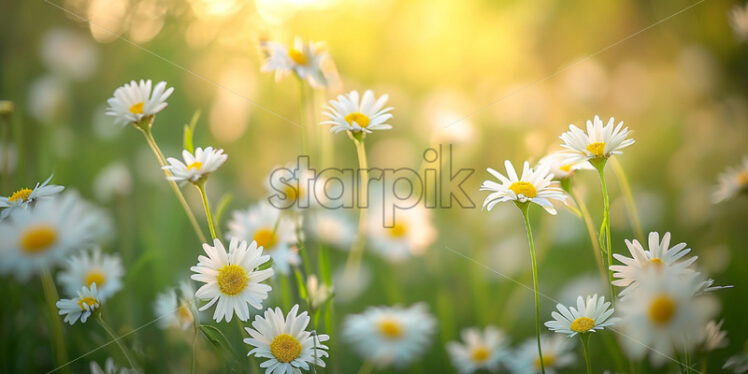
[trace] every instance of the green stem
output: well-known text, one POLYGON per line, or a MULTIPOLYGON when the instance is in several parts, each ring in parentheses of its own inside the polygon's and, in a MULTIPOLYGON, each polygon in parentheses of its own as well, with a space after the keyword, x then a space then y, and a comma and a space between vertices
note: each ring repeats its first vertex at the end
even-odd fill
POLYGON ((298 217, 296 217, 296 221, 295 230, 297 241, 297 245, 298 249, 301 254, 305 276, 307 277, 312 274, 311 269, 311 265, 307 248, 303 240, 302 229, 302 220, 301 213, 300 211, 298 217))
POLYGON ((198 329, 197 324, 195 324, 194 333, 192 342, 191 369, 190 373, 193 374, 196 372, 196 349, 197 345, 198 329))
POLYGON ((53 337, 54 352, 57 366, 62 368, 66 372, 70 372, 70 368, 67 366, 68 362, 68 357, 64 341, 62 325, 58 316, 56 301, 59 299, 53 279, 49 269, 43 267, 41 277, 44 295, 50 317, 51 330, 53 337))
POLYGON ((609 269, 613 264, 611 236, 610 231, 610 202, 606 183, 604 175, 604 169, 606 162, 605 158, 601 160, 593 160, 592 165, 597 169, 601 185, 604 209, 603 214, 603 221, 600 230, 600 236, 599 234, 601 248, 603 248, 607 255, 607 269, 609 284, 611 292, 611 302, 614 303, 616 299, 616 292, 613 283, 613 271, 609 269), (605 239, 603 242, 603 235, 605 239))
POLYGON ((211 235, 212 239, 214 240, 217 238, 212 216, 209 202, 207 196, 205 185, 205 179, 195 184, 200 193, 205 211, 206 217, 211 235))
POLYGON ((518 201, 517 205, 522 212, 526 229, 530 250, 532 266, 532 271, 534 291, 535 309, 536 329, 539 363, 540 363, 541 373, 545 374, 544 360, 543 359, 540 334, 541 330, 539 307, 538 279, 537 272, 537 268, 534 245, 532 235, 528 211, 529 203, 519 203, 518 201))
MULTIPOLYGON (((368 199, 368 185, 369 181, 368 172, 368 163, 363 138, 364 136, 362 132, 355 133, 349 132, 349 136, 355 144, 356 148, 359 165, 359 185, 357 202, 359 207, 358 236, 352 247, 347 259, 345 271, 349 275, 357 274, 356 273, 360 264, 365 242, 366 222, 368 199)), ((344 279, 353 279, 347 277, 344 279)))
POLYGON ((624 170, 616 158, 612 158, 612 162, 613 170, 620 184, 631 222, 634 230, 638 239, 643 243, 645 242, 645 238, 636 206, 632 191, 624 170))
POLYGON ((358 372, 358 374, 369 374, 373 372, 374 368, 374 363, 369 360, 365 360, 358 372))
POLYGON ((580 334, 580 340, 582 341, 584 358, 585 358, 586 368, 586 370, 587 374, 592 374, 591 363, 591 359, 589 353, 589 340, 590 334, 588 333, 582 333, 584 334, 580 334))
POLYGON ((583 200, 579 199, 578 195, 569 182, 568 188, 564 188, 572 198, 575 204, 579 209, 580 215, 584 223, 592 245, 593 255, 594 255, 596 264, 603 281, 607 281, 608 278, 604 266, 604 261, 602 257, 599 241, 597 239, 591 216, 587 207, 583 200))
MULTIPOLYGON (((174 181, 168 180, 168 182, 177 197, 185 212, 198 237, 201 242, 206 242, 206 238, 203 233, 194 214, 190 208, 180 189, 174 181)), ((150 129, 141 127, 136 127, 143 132, 147 142, 162 167, 167 165, 166 160, 152 135, 150 129)), ((171 176, 171 173, 167 170, 163 170, 166 177, 171 176)))
POLYGON ((118 346, 124 355, 129 364, 132 369, 137 369, 137 366, 136 366, 128 348, 121 342, 121 338, 117 336, 117 335, 106 322, 103 317, 103 311, 100 311, 96 314, 99 315, 97 319, 100 325, 108 334, 118 346))

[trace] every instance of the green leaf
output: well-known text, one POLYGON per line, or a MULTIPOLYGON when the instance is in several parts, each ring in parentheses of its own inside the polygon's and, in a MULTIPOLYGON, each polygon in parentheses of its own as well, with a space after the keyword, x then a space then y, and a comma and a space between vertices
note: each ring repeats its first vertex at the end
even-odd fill
POLYGON ((300 298, 303 300, 307 300, 307 291, 306 287, 305 282, 301 273, 298 269, 299 268, 294 268, 294 272, 297 283, 300 298))
POLYGON ((331 272, 329 260, 328 249, 325 245, 320 244, 319 249, 319 255, 318 262, 319 270, 322 282, 329 286, 332 284, 331 276, 331 272))
POLYGON ((191 153, 195 152, 194 151, 193 138, 196 125, 200 117, 201 112, 198 109, 193 115, 189 124, 184 125, 184 134, 183 141, 184 149, 189 151, 191 153))
POLYGON ((272 267, 273 261, 271 257, 268 261, 262 264, 257 267, 257 270, 264 270, 272 267))

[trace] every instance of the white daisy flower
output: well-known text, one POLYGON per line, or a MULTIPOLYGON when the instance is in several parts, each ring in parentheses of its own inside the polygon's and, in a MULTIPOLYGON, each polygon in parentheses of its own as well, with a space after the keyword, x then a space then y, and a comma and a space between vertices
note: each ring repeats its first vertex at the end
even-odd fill
POLYGON ((18 209, 5 220, 0 223, 0 254, 4 257, 0 264, 0 274, 14 273, 19 281, 24 281, 44 268, 50 268, 61 262, 68 252, 91 247, 108 234, 111 229, 110 219, 98 209, 78 197, 77 193, 69 192, 52 198, 39 200, 32 209, 18 209))
POLYGON ((305 331, 311 319, 306 311, 298 314, 298 305, 294 305, 285 318, 280 308, 273 309, 269 308, 265 311, 264 316, 256 315, 251 328, 245 328, 250 337, 243 340, 246 344, 256 347, 249 351, 248 355, 254 355, 259 358, 269 358, 259 366, 266 369, 264 373, 269 374, 275 373, 300 374, 302 370, 309 371, 312 365, 326 367, 322 358, 328 357, 327 347, 321 343, 329 340, 329 336, 324 334, 317 335, 315 331, 305 331))
POLYGON ((263 72, 275 72, 276 81, 293 72, 299 79, 308 81, 313 87, 323 87, 327 85, 327 80, 323 71, 323 65, 330 57, 324 48, 322 43, 314 42, 304 42, 300 37, 295 37, 293 47, 289 48, 277 42, 267 41, 262 43, 262 47, 267 55, 267 60, 260 70, 263 72))
POLYGON ((374 93, 370 90, 366 90, 359 103, 359 93, 356 91, 352 91, 346 95, 339 95, 336 100, 330 100, 323 114, 331 119, 321 122, 321 124, 328 124, 333 125, 330 131, 334 133, 345 131, 370 133, 374 130, 384 130, 391 129, 391 125, 384 123, 393 117, 390 112, 393 108, 391 107, 383 108, 388 99, 388 95, 383 95, 375 100, 374 93))
POLYGON ((294 224, 289 218, 282 215, 282 211, 265 202, 261 202, 244 211, 234 211, 232 220, 228 224, 229 230, 228 237, 249 242, 255 241, 258 247, 262 247, 265 253, 271 255, 273 262, 273 267, 282 274, 288 274, 291 266, 298 266, 301 262, 300 257, 292 244, 296 242, 295 228, 294 224))
POLYGON ((318 278, 313 274, 308 276, 306 284, 306 290, 308 297, 309 302, 311 310, 315 310, 324 304, 333 294, 333 288, 330 284, 330 286, 323 282, 319 282, 318 278))
POLYGON ((584 299, 580 295, 577 299, 577 306, 568 308, 562 304, 557 304, 558 312, 552 312, 552 316, 554 320, 546 322, 545 326, 558 333, 567 334, 571 337, 580 334, 601 330, 618 322, 618 318, 610 318, 614 311, 610 306, 611 302, 606 302, 604 297, 599 297, 595 294, 584 299))
POLYGON ((632 241, 624 240, 632 256, 630 259, 620 254, 613 254, 613 256, 624 265, 612 265, 609 269, 614 272, 613 277, 617 279, 612 282, 615 286, 628 287, 619 294, 623 295, 633 291, 641 277, 645 276, 644 271, 650 267, 671 269, 675 273, 681 273, 691 278, 695 272, 688 267, 697 260, 697 256, 683 259, 691 250, 686 243, 680 243, 670 248, 670 232, 665 233, 660 241, 659 233, 652 231, 649 235, 649 250, 645 250, 636 239, 632 241))
POLYGON ((267 298, 271 286, 261 283, 273 275, 273 268, 258 270, 257 268, 268 261, 270 257, 262 254, 263 250, 255 241, 248 245, 246 241, 234 239, 230 241, 228 253, 220 239, 214 239, 214 246, 204 243, 203 248, 208 256, 199 255, 198 264, 189 269, 195 273, 190 278, 196 281, 205 283, 195 292, 195 298, 210 301, 198 311, 206 310, 217 302, 213 318, 218 322, 225 320, 229 323, 235 313, 240 320, 245 321, 249 318, 248 304, 257 309, 262 309, 262 301, 267 298))
POLYGON ((327 201, 325 190, 325 180, 317 176, 315 171, 295 165, 286 165, 273 168, 273 169, 267 177, 266 187, 269 194, 269 201, 275 208, 282 209, 295 208, 293 209, 316 207, 320 206, 327 201))
POLYGON ((665 268, 660 270, 650 267, 645 270, 636 290, 623 296, 617 305, 621 316, 621 325, 629 339, 622 340, 624 347, 633 358, 638 359, 651 350, 650 360, 653 365, 661 365, 668 356, 672 356, 674 347, 679 350, 688 349, 703 339, 704 327, 716 308, 714 301, 708 297, 695 295, 699 288, 700 279, 695 276, 687 280, 671 269, 665 268))
POLYGON ((704 338, 701 344, 703 351, 712 351, 717 349, 726 347, 728 345, 727 332, 728 331, 722 330, 722 326, 724 323, 724 319, 717 322, 714 320, 710 320, 707 324, 704 329, 704 338))
POLYGON ((347 316, 343 324, 343 337, 350 342, 359 354, 379 367, 393 366, 397 368, 404 368, 423 354, 431 343, 431 338, 435 330, 436 320, 428 313, 426 304, 419 303, 407 308, 398 306, 390 307, 370 307, 361 314, 347 316))
POLYGON ((409 209, 398 209, 394 214, 394 220, 391 227, 385 227, 385 221, 383 216, 385 208, 384 204, 376 204, 382 209, 370 209, 371 213, 368 217, 368 237, 372 249, 387 259, 394 262, 402 261, 413 255, 420 255, 424 253, 429 245, 433 243, 436 238, 436 232, 431 221, 431 211, 420 204, 405 202, 403 206, 414 206, 409 209))
POLYGON ((107 100, 108 106, 106 111, 106 115, 115 117, 115 123, 122 125, 133 124, 137 124, 146 119, 150 118, 162 110, 167 106, 166 100, 174 91, 173 87, 167 89, 164 81, 159 82, 151 92, 152 84, 151 80, 137 82, 133 81, 118 88, 114 92, 113 97, 107 100))
POLYGON ((310 218, 308 228, 312 235, 321 242, 341 250, 349 250, 356 237, 356 227, 354 221, 341 210, 329 210, 325 209, 317 212, 310 218))
POLYGON ((557 151, 549 154, 540 159, 538 165, 546 166, 552 175, 554 180, 562 180, 571 176, 578 170, 595 170, 589 162, 571 163, 566 162, 569 158, 571 154, 566 151, 557 151))
POLYGON ((612 116, 605 126, 597 115, 592 121, 587 120, 587 133, 571 124, 568 131, 561 135, 563 142, 562 147, 567 148, 570 152, 569 157, 564 163, 577 163, 592 160, 606 159, 613 155, 622 153, 622 149, 629 146, 636 141, 633 139, 628 139, 629 131, 628 127, 623 127, 622 120, 616 127, 612 116))
POLYGON ((194 155, 187 150, 183 150, 182 155, 184 162, 170 156, 167 160, 169 164, 161 168, 169 171, 172 175, 167 177, 168 180, 174 181, 182 185, 187 182, 198 184, 203 182, 211 173, 215 171, 226 161, 228 156, 224 154, 222 149, 215 150, 211 147, 204 148, 196 147, 194 155))
POLYGON ((155 314, 158 319, 158 324, 160 328, 165 329, 174 327, 186 330, 193 326, 196 318, 200 318, 195 308, 194 291, 189 281, 184 281, 180 283, 179 292, 179 296, 174 288, 158 295, 154 307, 155 314))
MULTIPOLYGON (((576 357, 571 351, 575 341, 560 335, 541 335, 541 346, 543 354, 543 363, 546 374, 556 374, 557 370, 568 366, 575 362, 576 357)), ((532 374, 539 373, 541 369, 536 338, 530 338, 520 345, 512 356, 507 359, 507 364, 513 374, 532 374)))
POLYGON ((97 285, 99 300, 103 302, 123 287, 121 279, 124 273, 120 257, 116 255, 102 254, 99 247, 90 252, 84 251, 78 255, 74 255, 66 261, 64 268, 58 275, 58 280, 63 286, 68 294, 72 294, 77 290, 84 286, 91 287, 93 283, 97 285))
POLYGON ((115 365, 113 358, 109 357, 105 362, 105 366, 103 368, 97 363, 92 361, 90 364, 90 368, 91 374, 138 374, 141 372, 136 369, 126 368, 120 368, 115 365))
POLYGON ((718 203, 735 197, 742 193, 748 192, 748 156, 744 157, 741 165, 735 168, 730 168, 725 172, 719 175, 718 180, 718 185, 713 194, 713 202, 718 203))
POLYGON ((80 290, 76 291, 77 296, 70 299, 61 299, 56 302, 59 315, 65 315, 64 321, 72 325, 80 319, 81 323, 85 323, 94 311, 100 307, 101 300, 99 299, 96 284, 92 284, 92 287, 83 286, 80 290))
POLYGON ((505 166, 508 178, 490 167, 486 170, 499 180, 500 184, 490 180, 485 180, 481 186, 480 190, 493 192, 486 197, 483 204, 483 208, 490 211, 494 206, 500 202, 513 201, 521 203, 531 202, 539 205, 545 209, 548 213, 556 215, 556 211, 553 206, 550 200, 557 200, 561 202, 565 202, 566 196, 560 188, 551 186, 553 176, 546 165, 539 165, 535 171, 531 168, 526 160, 523 166, 522 176, 518 178, 511 161, 505 160, 505 166))
POLYGON ((38 200, 41 199, 59 194, 65 188, 63 186, 55 185, 48 185, 53 176, 52 175, 41 183, 37 183, 33 189, 25 188, 20 189, 7 197, 0 197, 0 208, 4 208, 2 212, 0 212, 0 220, 4 219, 10 215, 14 209, 19 208, 26 207, 38 200))
POLYGON ((446 347, 454 366, 460 373, 467 374, 473 373, 479 370, 484 369, 490 372, 497 372, 500 361, 506 356, 506 338, 503 332, 494 327, 489 326, 482 332, 476 328, 462 329, 461 334, 463 342, 452 341, 447 343, 446 347))
POLYGON ((748 3, 743 5, 734 5, 728 14, 730 24, 736 36, 739 41, 744 41, 748 40, 748 3))

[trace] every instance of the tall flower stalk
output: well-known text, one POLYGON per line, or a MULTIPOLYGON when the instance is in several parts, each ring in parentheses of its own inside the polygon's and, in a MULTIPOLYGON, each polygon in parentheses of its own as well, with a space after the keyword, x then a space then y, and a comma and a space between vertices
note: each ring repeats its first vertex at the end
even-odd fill
POLYGON ((100 309, 96 312, 97 316, 97 320, 99 324, 107 333, 110 337, 117 345, 125 357, 129 364, 132 369, 138 369, 134 361, 129 349, 121 342, 121 336, 120 338, 103 318, 103 313, 100 309))
POLYGON ((538 275, 534 245, 528 211, 529 206, 529 202, 515 202, 522 212, 526 230, 530 250, 532 271, 535 308, 536 330, 536 334, 540 367, 542 373, 545 373, 545 369, 542 351, 540 334, 541 330, 539 306, 538 279, 538 275))
POLYGON ((64 340, 62 325, 57 315, 58 308, 54 305, 59 298, 57 292, 56 287, 48 268, 42 269, 41 278, 45 300, 47 305, 50 316, 50 328, 53 338, 53 344, 56 362, 57 366, 61 368, 65 372, 70 372, 70 368, 67 366, 68 360, 67 352, 64 340))
POLYGON ((347 272, 355 272, 360 264, 361 259, 366 239, 366 228, 368 200, 368 184, 369 180, 368 173, 368 164, 364 141, 364 133, 360 132, 355 133, 347 132, 356 147, 357 157, 359 165, 359 180, 357 201, 359 210, 358 227, 358 233, 356 241, 354 242, 347 260, 346 267, 347 272))
POLYGON ((604 169, 607 159, 595 159, 590 161, 597 171, 600 179, 603 202, 603 217, 598 237, 600 246, 605 254, 607 262, 607 271, 612 300, 615 300, 616 292, 613 283, 613 271, 609 269, 613 264, 612 259, 613 259, 610 224, 610 203, 609 196, 604 174, 604 169))

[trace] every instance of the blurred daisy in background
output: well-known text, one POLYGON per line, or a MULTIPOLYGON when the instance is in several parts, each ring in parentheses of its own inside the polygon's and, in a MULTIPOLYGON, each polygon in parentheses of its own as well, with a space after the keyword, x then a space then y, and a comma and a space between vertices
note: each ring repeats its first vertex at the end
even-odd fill
POLYGON ((96 284, 93 284, 90 288, 86 286, 81 287, 81 289, 76 291, 77 295, 70 299, 61 299, 56 302, 59 315, 64 315, 64 321, 72 325, 76 323, 79 319, 83 323, 85 323, 92 313, 101 306, 101 302, 99 299, 96 284))
POLYGON ((152 92, 152 80, 147 80, 133 81, 117 88, 114 92, 113 97, 107 100, 108 106, 106 115, 115 117, 115 123, 120 125, 137 124, 143 120, 156 114, 164 109, 167 105, 166 100, 174 91, 173 86, 167 89, 166 82, 162 81, 156 84, 152 92))
POLYGON ((738 167, 733 167, 729 168, 723 173, 718 176, 718 185, 713 194, 713 202, 717 203, 728 200, 748 191, 748 156, 746 156, 738 167))
POLYGON ((631 339, 622 339, 623 346, 633 358, 638 359, 650 352, 650 362, 658 367, 672 354, 674 348, 679 351, 688 350, 703 339, 704 327, 709 319, 718 307, 711 298, 695 295, 699 289, 700 280, 696 276, 685 279, 678 273, 669 268, 658 269, 650 267, 644 271, 635 292, 627 293, 617 304, 621 317, 621 325, 626 333, 631 339))
POLYGON ((613 256, 624 265, 614 265, 609 268, 614 272, 613 277, 617 278, 612 284, 621 287, 628 287, 619 294, 624 295, 634 289, 641 277, 646 276, 645 271, 650 268, 660 269, 665 268, 670 269, 672 274, 688 273, 689 277, 694 272, 688 268, 697 260, 697 256, 683 259, 691 250, 686 243, 679 243, 672 247, 669 246, 671 236, 669 232, 665 233, 660 241, 659 233, 652 231, 649 235, 649 250, 645 250, 636 238, 632 241, 624 240, 632 256, 631 259, 620 254, 613 254, 613 256))
POLYGON ((385 94, 376 99, 372 90, 366 90, 360 100, 358 91, 352 91, 347 94, 338 96, 336 100, 330 100, 329 105, 324 108, 323 114, 330 119, 320 122, 324 125, 328 124, 332 125, 331 132, 336 133, 345 131, 371 133, 375 130, 387 130, 393 128, 386 121, 392 118, 390 111, 394 108, 392 107, 383 108, 388 99, 388 95, 385 94))
POLYGON ((324 304, 333 294, 333 287, 323 282, 319 282, 317 275, 312 274, 307 277, 306 288, 308 299, 310 305, 310 309, 315 310, 324 304))
POLYGON ((271 205, 277 208, 282 209, 295 208, 293 209, 317 207, 327 201, 324 189, 325 184, 325 180, 317 176, 314 171, 304 168, 299 168, 299 165, 288 164, 284 166, 275 167, 266 178, 266 187, 268 192, 271 205))
POLYGON ((712 351, 717 349, 726 347, 728 345, 727 332, 728 331, 722 330, 722 326, 724 323, 724 319, 717 322, 714 320, 710 320, 706 325, 704 329, 704 338, 701 347, 703 351, 712 351))
POLYGON ((0 208, 4 208, 2 212, 0 212, 0 220, 4 219, 12 213, 13 209, 21 207, 25 207, 33 203, 39 199, 56 195, 64 190, 64 186, 54 185, 48 185, 53 176, 54 175, 50 175, 43 183, 37 183, 33 189, 25 188, 20 189, 7 197, 0 197, 0 208))
MULTIPOLYGON (((571 351, 574 345, 573 341, 562 335, 555 334, 551 336, 547 335, 541 335, 541 346, 543 354, 543 362, 546 374, 556 374, 557 370, 568 366, 576 362, 576 357, 571 351)), ((540 358, 538 351, 537 340, 534 338, 529 338, 518 347, 513 354, 507 360, 507 364, 511 372, 515 374, 534 374, 540 372, 540 358)))
POLYGON ((194 296, 195 292, 189 281, 184 281, 180 283, 178 291, 172 288, 165 292, 158 295, 154 304, 154 309, 158 322, 159 327, 163 329, 172 328, 177 328, 186 330, 193 326, 195 321, 199 316, 196 308, 194 296))
POLYGON ((275 208, 266 202, 261 202, 252 206, 246 211, 234 211, 232 219, 228 224, 229 230, 228 237, 233 239, 244 240, 248 242, 256 242, 258 247, 262 247, 264 252, 272 257, 273 263, 273 268, 282 274, 288 274, 290 267, 300 265, 301 261, 296 249, 291 246, 297 241, 294 224, 288 217, 283 216, 283 211, 275 208))
POLYGON ((722 369, 731 369, 732 373, 740 374, 745 373, 748 369, 748 353, 741 353, 734 356, 732 356, 726 361, 722 367, 722 369))
POLYGON ((426 251, 427 247, 433 243, 436 238, 436 232, 431 221, 431 211, 419 203, 405 201, 402 206, 413 206, 407 209, 397 209, 393 212, 383 212, 387 209, 384 204, 376 204, 380 209, 371 209, 368 218, 368 237, 371 244, 371 249, 391 261, 402 261, 410 256, 421 255, 426 251), (391 228, 386 226, 384 214, 394 214, 391 228))
POLYGON ((573 164, 586 161, 598 159, 607 159, 612 155, 621 154, 623 148, 630 146, 636 140, 628 138, 629 132, 628 127, 623 127, 623 121, 619 122, 616 127, 613 116, 605 126, 597 115, 592 121, 588 120, 586 133, 571 123, 568 131, 560 135, 563 142, 561 146, 569 150, 569 156, 565 162, 573 164))
POLYGON ((0 274, 13 273, 19 281, 24 281, 44 268, 49 269, 60 263, 68 252, 91 247, 107 236, 111 230, 111 223, 108 216, 95 207, 84 201, 73 191, 52 198, 40 200, 32 209, 17 209, 5 220, 0 223, 0 254, 4 258, 0 263, 0 274))
POLYGON ((306 311, 298 314, 299 305, 294 305, 285 317, 280 307, 273 309, 269 308, 264 312, 264 316, 256 315, 251 328, 244 327, 250 337, 243 340, 246 344, 256 347, 249 351, 248 355, 254 355, 258 358, 265 358, 269 359, 260 364, 260 368, 266 368, 265 373, 278 373, 297 374, 306 371, 312 370, 311 365, 325 368, 324 357, 328 357, 327 346, 321 343, 330 340, 328 335, 305 331, 311 319, 306 311))
POLYGON ((91 251, 84 251, 67 259, 64 267, 58 275, 58 280, 63 286, 68 294, 73 294, 83 286, 90 287, 95 283, 97 287, 99 300, 103 302, 122 288, 122 283, 121 279, 124 273, 120 257, 117 255, 102 254, 99 247, 91 251))
POLYGON ((362 313, 347 316, 343 323, 343 336, 363 358, 380 368, 392 366, 402 369, 421 356, 431 344, 431 340, 436 326, 436 320, 429 314, 426 304, 419 303, 407 308, 398 306, 390 307, 383 306, 377 307, 370 307, 362 313))
POLYGON ((59 77, 53 74, 47 74, 36 79, 29 85, 27 102, 29 114, 35 119, 43 124, 50 124, 59 121, 70 109, 70 96, 67 83, 59 77))
POLYGON ((229 323, 235 313, 242 322, 248 320, 250 316, 249 306, 258 309, 262 309, 262 301, 268 297, 271 286, 261 283, 273 275, 273 269, 258 270, 257 268, 269 260, 270 256, 262 255, 263 250, 254 241, 248 245, 246 241, 231 240, 228 253, 220 239, 215 239, 213 245, 203 244, 203 248, 208 256, 199 255, 198 264, 189 269, 196 274, 191 275, 192 280, 204 283, 195 293, 195 297, 202 300, 208 300, 208 303, 201 307, 200 311, 206 310, 217 303, 213 317, 218 322, 225 320, 229 323))
POLYGON ((94 194, 99 201, 105 202, 109 202, 116 197, 125 197, 129 196, 132 190, 132 176, 127 166, 122 161, 117 161, 110 164, 100 171, 94 180, 93 186, 94 194))
POLYGON ((566 196, 560 188, 551 186, 553 176, 550 172, 547 165, 540 165, 534 170, 529 166, 529 162, 524 162, 521 177, 518 177, 511 162, 506 159, 505 166, 508 178, 491 168, 486 169, 489 173, 498 179, 501 183, 490 180, 483 181, 480 191, 492 191, 484 200, 483 208, 490 211, 497 203, 511 201, 522 203, 531 202, 541 206, 549 213, 555 216, 556 212, 550 200, 557 200, 565 203, 566 196))
POLYGON ((334 248, 341 250, 349 250, 356 236, 356 226, 350 217, 342 210, 333 210, 323 209, 314 213, 309 220, 307 227, 309 232, 319 241, 334 248))
POLYGON ((169 171, 172 175, 167 177, 168 180, 174 181, 182 185, 188 182, 195 184, 202 183, 210 174, 218 169, 227 159, 228 155, 224 154, 223 149, 214 149, 210 147, 205 148, 197 147, 193 154, 186 150, 182 151, 183 162, 175 158, 169 157, 167 160, 169 164, 161 168, 169 171))
POLYGON ((538 165, 539 166, 547 167, 549 171, 553 176, 553 180, 563 180, 573 175, 576 170, 595 170, 588 162, 568 163, 567 161, 570 157, 571 153, 567 151, 557 151, 548 154, 539 160, 538 165))
POLYGON ((76 80, 85 80, 95 73, 98 62, 98 52, 95 46, 88 37, 66 28, 52 28, 46 32, 41 41, 41 58, 47 69, 48 69, 63 77, 76 80))
POLYGON ((734 5, 728 14, 729 22, 735 34, 737 39, 742 42, 743 41, 748 40, 748 3, 741 5, 734 5))
POLYGON ((578 297, 576 307, 567 307, 562 304, 557 304, 558 312, 552 312, 553 320, 545 323, 545 326, 555 332, 568 335, 572 337, 576 335, 601 330, 618 322, 619 318, 611 318, 614 311, 610 302, 606 302, 604 297, 595 295, 587 296, 586 299, 581 296, 578 297))
POLYGON ((292 48, 288 48, 282 44, 271 41, 262 42, 261 45, 267 57, 265 64, 261 68, 261 72, 274 72, 276 80, 279 80, 292 72, 301 80, 305 80, 314 87, 323 87, 327 85, 327 80, 323 71, 323 65, 326 59, 330 58, 322 43, 316 42, 304 42, 300 37, 295 37, 292 48))
POLYGON ((506 339, 504 333, 493 326, 489 326, 482 332, 477 328, 462 329, 461 334, 462 342, 452 341, 447 343, 446 347, 452 361, 453 365, 460 373, 467 374, 473 373, 479 370, 484 369, 492 373, 498 370, 500 361, 507 355, 506 339))
POLYGON ((138 374, 141 372, 136 369, 124 368, 117 367, 114 362, 113 358, 110 357, 106 359, 105 364, 103 368, 97 363, 93 361, 90 364, 90 370, 91 374, 138 374))

